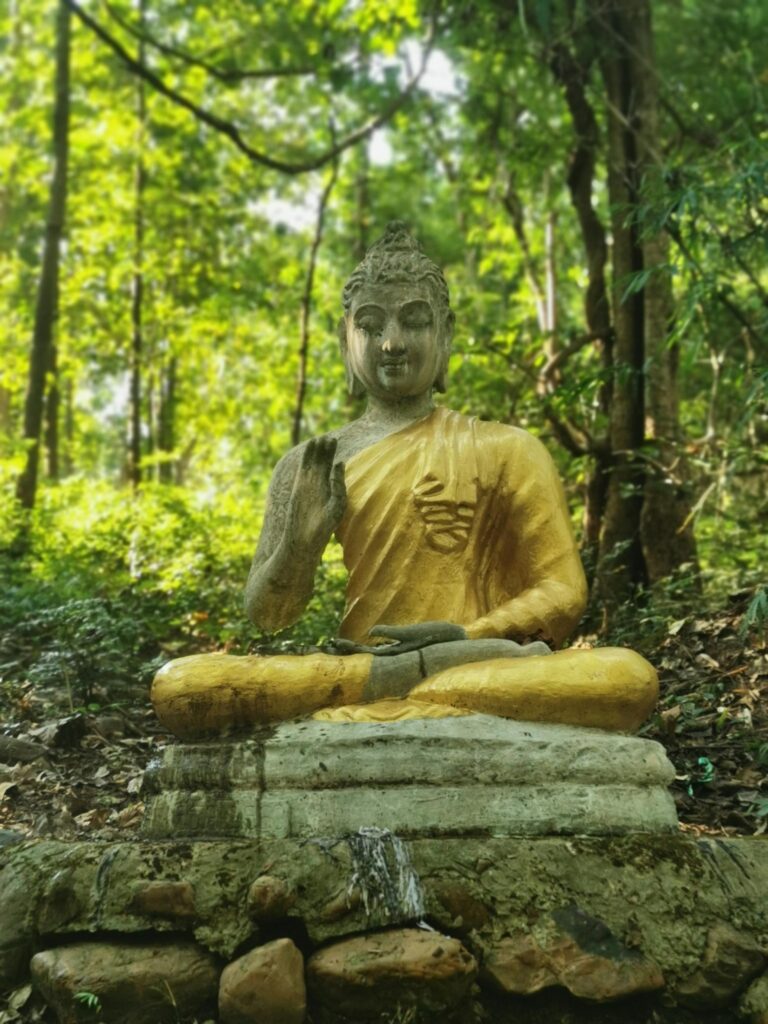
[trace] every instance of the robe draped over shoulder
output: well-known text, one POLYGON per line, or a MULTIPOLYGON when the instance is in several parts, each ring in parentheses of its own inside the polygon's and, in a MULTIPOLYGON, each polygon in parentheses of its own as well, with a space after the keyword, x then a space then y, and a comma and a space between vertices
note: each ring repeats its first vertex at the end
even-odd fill
POLYGON ((516 427, 480 421, 440 407, 429 416, 385 438, 352 457, 346 465, 347 510, 337 532, 349 575, 346 610, 339 634, 361 643, 375 624, 399 625, 432 620, 447 620, 464 626, 470 637, 542 638, 559 645, 576 625, 586 603, 586 585, 561 484, 550 455, 536 437, 516 427))

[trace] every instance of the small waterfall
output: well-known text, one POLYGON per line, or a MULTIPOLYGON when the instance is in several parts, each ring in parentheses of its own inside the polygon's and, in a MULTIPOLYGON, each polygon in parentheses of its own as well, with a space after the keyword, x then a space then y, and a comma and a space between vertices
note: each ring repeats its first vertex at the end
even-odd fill
POLYGON ((370 918, 374 913, 381 912, 392 921, 415 920, 420 921, 424 914, 424 896, 419 878, 413 866, 408 849, 400 838, 387 829, 375 827, 363 827, 345 838, 352 856, 352 872, 347 889, 348 901, 355 887, 361 893, 366 916, 370 918))

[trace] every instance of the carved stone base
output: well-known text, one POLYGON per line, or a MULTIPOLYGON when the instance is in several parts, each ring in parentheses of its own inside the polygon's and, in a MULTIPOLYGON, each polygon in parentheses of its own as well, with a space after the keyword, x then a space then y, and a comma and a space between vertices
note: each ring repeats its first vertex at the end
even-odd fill
POLYGON ((195 837, 308 838, 345 835, 370 826, 388 829, 402 837, 620 834, 630 832, 667 832, 677 828, 675 807, 667 788, 675 773, 659 743, 591 729, 513 721, 480 714, 468 717, 381 723, 330 723, 314 721, 287 723, 244 740, 172 745, 147 772, 148 804, 143 833, 149 838, 195 837))

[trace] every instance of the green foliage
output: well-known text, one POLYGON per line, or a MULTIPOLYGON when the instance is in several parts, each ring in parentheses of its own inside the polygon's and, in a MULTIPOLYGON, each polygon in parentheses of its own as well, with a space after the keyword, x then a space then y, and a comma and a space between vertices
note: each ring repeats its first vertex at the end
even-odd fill
POLYGON ((764 585, 758 587, 744 614, 740 630, 741 635, 744 636, 751 632, 764 635, 768 632, 768 588, 764 585))
POLYGON ((74 999, 88 1009, 96 1013, 100 1013, 102 1009, 101 1001, 98 995, 92 992, 86 991, 79 991, 74 994, 74 999))
MULTIPOLYGON (((158 666, 167 658, 216 649, 242 654, 257 646, 280 644, 282 638, 263 635, 246 621, 242 608, 242 592, 259 526, 262 504, 247 493, 205 499, 178 488, 149 486, 136 498, 107 486, 77 481, 47 492, 30 525, 29 549, 22 559, 5 551, 0 565, 6 585, 0 599, 0 678, 13 691, 26 680, 42 687, 70 706, 121 699, 147 685, 158 666)), ((344 572, 336 552, 330 551, 318 574, 316 592, 299 629, 291 630, 292 641, 308 645, 335 636, 343 602, 344 572)))
MULTIPOLYGON (((704 611, 704 599, 702 595, 700 574, 694 566, 682 566, 678 572, 651 587, 639 588, 630 600, 620 606, 611 620, 609 632, 605 636, 605 643, 621 646, 626 646, 649 654, 657 648, 668 632, 677 623, 682 624, 687 616, 699 610, 704 611)), ((722 600, 723 595, 718 593, 708 598, 715 606, 722 600)))
MULTIPOLYGON (((111 685, 125 685, 134 683, 130 670, 135 669, 142 638, 140 624, 127 614, 128 608, 116 608, 104 599, 92 598, 83 600, 73 600, 51 607, 44 607, 14 624, 14 641, 10 642, 6 633, 0 640, 0 653, 7 653, 2 649, 19 645, 36 653, 27 673, 29 682, 49 687, 64 686, 72 709, 75 702, 87 704, 93 701, 97 685, 109 679, 111 685)), ((19 597, 17 593, 11 592, 13 598, 19 597)))
MULTIPOLYGON (((329 551, 304 620, 285 636, 261 637, 243 620, 241 592, 260 522, 267 478, 289 444, 296 397, 301 300, 324 170, 293 178, 258 165, 190 114, 146 86, 146 122, 139 133, 136 80, 80 22, 74 22, 70 176, 57 331, 64 485, 43 488, 31 524, 24 524, 9 495, 22 461, 21 422, 46 202, 52 104, 53 6, 33 0, 0 12, 2 216, 0 220, 0 549, 26 531, 27 554, 2 557, 0 663, 9 685, 28 679, 84 702, 148 679, 160 658, 202 650, 324 640, 336 632, 344 578, 338 550, 329 551), (136 174, 139 155, 147 178, 143 196, 141 409, 144 485, 136 499, 123 491, 135 262, 136 174), (171 365, 176 375, 171 449, 157 443, 171 365)), ((573 459, 550 424, 555 420, 599 439, 610 421, 603 395, 615 377, 595 344, 582 344, 587 273, 583 236, 566 186, 577 134, 549 63, 553 43, 568 44, 587 70, 585 94, 598 120, 594 210, 607 225, 605 122, 594 40, 578 34, 587 8, 551 0, 464 5, 442 4, 431 74, 377 136, 343 156, 319 253, 312 299, 303 435, 331 429, 362 411, 346 397, 336 335, 341 287, 361 251, 393 216, 411 221, 429 253, 446 268, 457 319, 448 403, 462 411, 527 427, 543 437, 557 459, 578 514, 590 458, 573 459), (546 402, 538 384, 550 341, 572 349, 546 402), (553 338, 542 326, 540 290, 551 270, 556 321, 553 338)), ((615 618, 613 640, 647 647, 695 606, 749 586, 755 595, 742 620, 745 637, 765 629, 767 374, 765 245, 768 231, 764 40, 768 35, 768 7, 753 1, 732 6, 707 1, 653 6, 661 109, 655 173, 627 220, 647 238, 661 231, 670 242, 669 261, 610 284, 626 299, 665 274, 673 284, 675 315, 670 341, 679 353, 680 452, 690 459, 704 598, 692 569, 636 596, 615 618)), ((413 0, 281 1, 269 4, 160 5, 147 26, 164 48, 147 47, 147 61, 169 86, 235 124, 248 144, 285 160, 319 154, 394 98, 419 54, 432 9, 413 0)), ((94 12, 129 52, 137 52, 135 4, 122 0, 94 12)))

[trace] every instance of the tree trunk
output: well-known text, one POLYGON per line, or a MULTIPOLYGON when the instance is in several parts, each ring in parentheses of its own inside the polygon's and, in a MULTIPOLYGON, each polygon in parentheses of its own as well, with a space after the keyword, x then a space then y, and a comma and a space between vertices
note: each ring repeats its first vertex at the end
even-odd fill
POLYGON ((59 415, 60 401, 58 351, 58 346, 54 341, 51 346, 51 362, 45 412, 45 440, 49 479, 56 482, 60 479, 59 464, 59 415))
POLYGON ((11 413, 11 391, 0 383, 0 433, 5 438, 10 438, 12 418, 11 413))
MULTIPOLYGON (((144 127, 146 114, 144 82, 140 78, 137 83, 138 151, 134 182, 134 264, 131 294, 131 356, 129 414, 129 448, 128 471, 129 479, 134 490, 138 488, 142 479, 141 455, 142 386, 143 338, 143 303, 144 283, 143 274, 144 240, 143 197, 145 181, 145 172, 142 153, 144 127)), ((140 59, 143 59, 143 43, 140 43, 140 59)))
POLYGON ((74 471, 74 386, 71 377, 67 376, 65 381, 64 400, 64 425, 65 443, 63 453, 63 476, 70 476, 74 471))
POLYGON ((369 243, 370 212, 369 177, 369 157, 368 144, 365 140, 358 148, 358 165, 355 185, 356 201, 355 217, 356 221, 356 253, 358 262, 363 260, 367 251, 369 243))
MULTIPOLYGON (((597 119, 587 93, 590 65, 580 63, 568 47, 559 42, 552 50, 550 66, 555 77, 562 86, 572 121, 576 142, 570 158, 567 180, 572 205, 578 217, 587 262, 588 282, 584 304, 587 329, 599 351, 606 378, 599 395, 601 411, 608 417, 611 405, 614 333, 611 316, 611 307, 605 275, 608 252, 605 229, 593 203, 593 189, 600 134, 597 119)), ((606 506, 610 465, 610 453, 606 438, 596 438, 589 453, 593 461, 587 472, 584 493, 584 509, 582 546, 589 577, 593 575, 599 549, 601 530, 606 506)))
MULTIPOLYGON (((643 236, 643 265, 650 274, 643 290, 646 400, 646 426, 651 442, 652 458, 646 461, 644 497, 641 520, 641 535, 644 556, 650 583, 665 578, 685 564, 691 565, 693 578, 697 579, 698 566, 689 488, 689 472, 680 434, 677 381, 678 347, 670 338, 674 317, 672 283, 669 271, 669 238, 662 232, 651 234, 646 231, 643 236)), ((644 171, 643 188, 652 197, 663 188, 658 147, 658 97, 650 6, 644 2, 639 15, 636 49, 632 53, 635 79, 641 81, 638 139, 638 161, 644 171)))
POLYGON ((610 612, 648 578, 640 537, 640 527, 645 479, 639 452, 644 440, 644 353, 645 319, 642 291, 629 292, 630 281, 643 269, 643 251, 635 215, 639 199, 638 120, 642 105, 639 93, 643 85, 635 76, 636 65, 631 55, 636 51, 639 16, 647 0, 610 0, 594 8, 596 33, 602 48, 600 63, 607 104, 608 149, 608 190, 611 207, 614 329, 613 362, 613 384, 610 408, 610 460, 605 511, 599 545, 596 590, 605 610, 610 612))
POLYGON ((175 425, 177 374, 177 357, 173 356, 169 360, 163 377, 161 390, 158 429, 158 448, 165 456, 159 465, 159 480, 164 483, 172 483, 174 478, 174 466, 171 455, 175 447, 175 425))
POLYGON ((24 437, 28 445, 26 463, 17 482, 16 494, 23 507, 30 509, 34 506, 37 487, 39 455, 44 406, 46 375, 51 364, 51 351, 58 308, 59 254, 65 216, 67 183, 69 104, 70 9, 60 0, 57 19, 55 108, 53 122, 54 150, 54 166, 35 315, 24 416, 24 437))
POLYGON ((154 480, 159 479, 155 457, 157 442, 158 400, 156 385, 156 374, 153 367, 146 375, 145 400, 143 404, 146 412, 145 436, 143 448, 143 459, 149 462, 148 472, 145 465, 144 476, 154 480))

